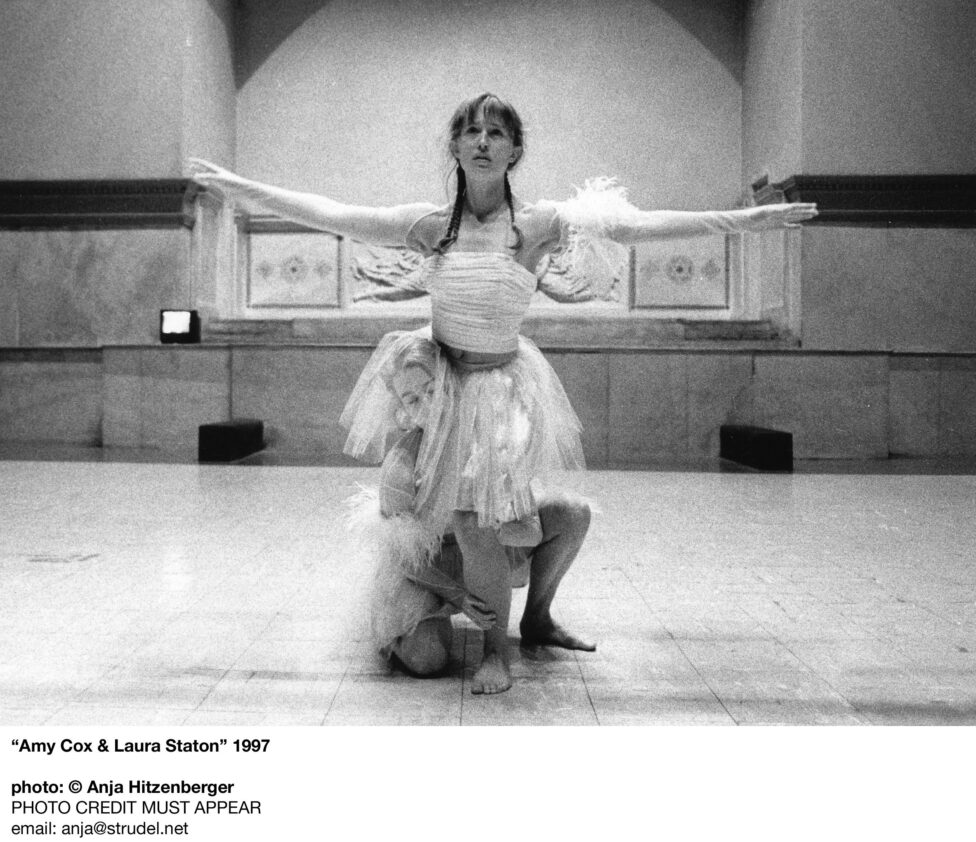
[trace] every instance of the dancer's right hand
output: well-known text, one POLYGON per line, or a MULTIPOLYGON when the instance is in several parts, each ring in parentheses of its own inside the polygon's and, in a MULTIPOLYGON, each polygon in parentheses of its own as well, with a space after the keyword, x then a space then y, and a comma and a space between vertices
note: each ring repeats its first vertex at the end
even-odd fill
POLYGON ((462 613, 470 619, 477 627, 483 631, 493 628, 496 624, 495 620, 496 618, 495 612, 490 609, 482 599, 472 594, 467 594, 464 598, 460 607, 462 613))
POLYGON ((232 172, 208 161, 196 158, 190 158, 188 162, 189 166, 189 176, 194 182, 224 201, 244 197, 247 191, 248 181, 232 172))

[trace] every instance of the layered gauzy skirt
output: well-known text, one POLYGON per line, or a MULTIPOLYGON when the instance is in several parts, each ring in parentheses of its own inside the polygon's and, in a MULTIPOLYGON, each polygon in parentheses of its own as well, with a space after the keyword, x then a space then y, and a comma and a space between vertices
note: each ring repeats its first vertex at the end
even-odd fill
MULTIPOLYGON (((424 428, 414 468, 415 491, 412 510, 382 517, 375 489, 363 492, 354 506, 355 517, 375 562, 370 600, 370 622, 376 646, 386 656, 401 636, 411 633, 422 620, 450 614, 453 609, 404 576, 406 571, 416 574, 426 562, 442 567, 447 559, 433 558, 455 510, 477 512, 480 526, 495 526, 537 514, 536 497, 541 487, 575 487, 584 467, 580 423, 552 367, 532 342, 520 337, 517 352, 501 362, 471 364, 431 339, 430 328, 386 334, 359 378, 340 419, 349 432, 344 452, 354 457, 379 464, 411 428, 424 428)), ((510 552, 512 564, 524 559, 524 552, 510 552)), ((450 574, 461 577, 461 565, 452 563, 450 574)))
POLYGON ((349 432, 344 453, 378 464, 412 422, 424 429, 415 469, 417 488, 414 514, 440 531, 447 529, 454 510, 477 512, 480 526, 495 526, 536 514, 534 489, 548 485, 575 485, 568 477, 584 468, 579 421, 552 367, 532 342, 520 336, 517 352, 501 364, 470 364, 453 356, 431 338, 430 328, 386 334, 359 378, 340 419, 349 432), (408 368, 414 370, 410 377, 402 376, 408 368))

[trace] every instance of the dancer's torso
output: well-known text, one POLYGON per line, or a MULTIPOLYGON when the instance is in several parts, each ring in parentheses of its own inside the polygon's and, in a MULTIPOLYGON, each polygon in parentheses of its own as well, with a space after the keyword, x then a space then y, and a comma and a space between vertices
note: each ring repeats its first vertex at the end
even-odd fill
POLYGON ((445 209, 421 220, 415 232, 428 253, 423 269, 423 282, 431 295, 433 335, 453 362, 464 368, 486 368, 508 362, 517 350, 519 329, 537 285, 534 269, 559 238, 554 212, 540 206, 522 206, 514 218, 522 235, 522 247, 514 251, 515 236, 508 213, 500 213, 482 223, 466 215, 462 220, 457 240, 444 255, 431 252, 446 228, 447 214, 445 209))
POLYGON ((511 355, 517 350, 519 329, 537 285, 534 275, 508 255, 496 253, 476 253, 451 250, 443 255, 433 255, 424 260, 423 281, 431 297, 433 339, 450 349, 449 356, 460 361, 466 357, 468 362, 490 361, 499 355, 511 355))

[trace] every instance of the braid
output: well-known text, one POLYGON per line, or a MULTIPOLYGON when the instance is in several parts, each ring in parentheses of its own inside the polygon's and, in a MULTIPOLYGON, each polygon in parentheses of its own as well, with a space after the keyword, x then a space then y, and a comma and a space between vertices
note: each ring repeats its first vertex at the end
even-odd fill
MULTIPOLYGON (((435 252, 443 255, 456 241, 458 236, 466 191, 466 180, 463 168, 457 167, 456 171, 457 181, 457 189, 455 201, 447 230, 435 248, 435 252)), ((511 226, 516 238, 516 243, 510 248, 514 251, 521 249, 524 243, 523 234, 515 222, 514 202, 507 172, 504 181, 505 200, 509 210, 511 226)))
POLYGON ((457 186, 456 197, 450 221, 446 232, 433 251, 437 253, 443 255, 447 249, 455 243, 458 237, 466 190, 466 178, 462 167, 456 166, 457 186))
POLYGON ((508 173, 506 171, 504 184, 505 194, 505 199, 509 209, 510 215, 511 226, 516 236, 516 242, 511 248, 514 252, 522 248, 524 242, 522 233, 515 222, 514 206, 513 202, 512 193, 508 177, 508 173))

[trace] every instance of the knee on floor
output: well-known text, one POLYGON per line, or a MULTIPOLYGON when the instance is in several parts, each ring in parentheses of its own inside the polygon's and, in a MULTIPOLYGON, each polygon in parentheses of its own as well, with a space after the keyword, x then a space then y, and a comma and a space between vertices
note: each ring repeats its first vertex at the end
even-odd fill
POLYGON ((422 624, 414 634, 404 637, 396 647, 395 653, 406 669, 412 673, 421 676, 436 674, 444 670, 449 662, 449 652, 437 629, 427 628, 427 624, 422 624))
POLYGON ((399 649, 397 654, 404 667, 411 673, 418 676, 428 676, 437 674, 445 669, 449 661, 448 653, 442 649, 428 649, 412 651, 399 649))

